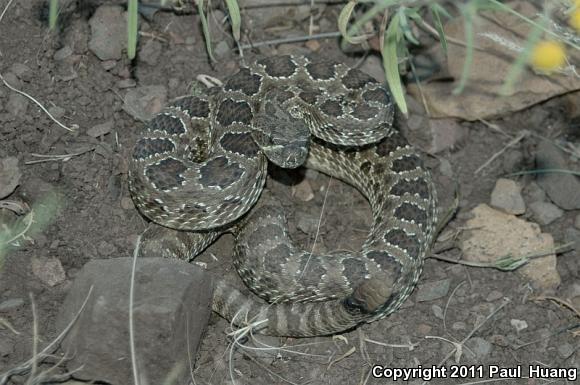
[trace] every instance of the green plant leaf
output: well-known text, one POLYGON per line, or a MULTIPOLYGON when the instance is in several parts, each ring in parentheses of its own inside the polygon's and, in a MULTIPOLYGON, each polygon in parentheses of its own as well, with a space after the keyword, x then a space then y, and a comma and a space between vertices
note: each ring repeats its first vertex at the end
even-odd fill
POLYGON ((391 21, 385 33, 384 45, 382 48, 382 59, 388 85, 394 100, 401 111, 404 115, 408 114, 403 88, 399 72, 399 64, 398 47, 401 37, 399 15, 397 12, 391 21))
POLYGON ((465 60, 463 65, 462 74, 458 86, 451 92, 455 95, 462 93, 468 81, 474 54, 474 21, 478 7, 478 0, 472 0, 462 8, 462 10, 464 17, 464 23, 466 46, 465 60))
MULTIPOLYGON (((435 23, 435 27, 437 31, 441 44, 443 50, 445 55, 447 55, 447 46, 448 48, 446 37, 444 31, 443 26, 440 15, 442 14, 441 10, 447 12, 445 9, 437 4, 431 4, 429 8, 433 19, 435 23)), ((446 14, 450 17, 448 13, 446 14)))
POLYGON ((211 40, 207 19, 204 11, 203 4, 203 0, 195 0, 198 9, 198 13, 201 21, 203 34, 204 34, 205 42, 206 49, 209 57, 212 62, 216 62, 217 61, 213 55, 211 40))
POLYGON ((57 0, 50 0, 49 9, 49 29, 52 30, 56 27, 57 18, 58 18, 59 5, 59 1, 57 0))
POLYGON ((408 14, 406 11, 408 10, 404 7, 400 7, 397 11, 397 12, 399 16, 398 21, 399 19, 401 29, 406 39, 413 44, 418 45, 419 45, 419 42, 415 37, 410 27, 407 18, 408 14))
POLYGON ((339 15, 338 20, 338 28, 342 36, 348 43, 353 44, 360 44, 366 40, 366 36, 351 36, 358 31, 357 29, 351 28, 350 31, 347 27, 355 7, 357 3, 356 0, 351 0, 343 7, 339 15))
POLYGON ((240 36, 241 18, 239 6, 237 0, 225 0, 228 10, 231 24, 232 28, 232 33, 236 41, 240 41, 240 36))
POLYGON ((129 59, 132 60, 136 57, 136 50, 138 34, 138 0, 128 0, 127 19, 127 54, 129 59))

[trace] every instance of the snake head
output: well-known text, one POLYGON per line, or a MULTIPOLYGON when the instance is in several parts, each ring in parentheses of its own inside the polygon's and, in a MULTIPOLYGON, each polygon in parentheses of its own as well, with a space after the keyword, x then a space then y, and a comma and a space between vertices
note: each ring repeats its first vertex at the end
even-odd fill
POLYGON ((296 168, 304 164, 308 155, 310 139, 310 131, 304 120, 302 119, 299 107, 291 104, 281 105, 276 101, 267 100, 260 111, 255 118, 253 136, 256 142, 268 159, 279 167, 288 168, 296 168))

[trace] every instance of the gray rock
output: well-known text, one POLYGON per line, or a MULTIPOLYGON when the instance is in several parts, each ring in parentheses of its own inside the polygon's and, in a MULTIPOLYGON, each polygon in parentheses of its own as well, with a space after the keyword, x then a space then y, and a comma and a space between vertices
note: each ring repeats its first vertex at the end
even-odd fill
POLYGON ((59 259, 57 258, 48 258, 43 257, 39 258, 32 258, 32 271, 35 276, 41 281, 45 284, 52 287, 64 282, 66 278, 66 274, 59 259))
POLYGON ((381 59, 377 56, 373 55, 369 55, 364 62, 360 67, 360 70, 372 76, 378 81, 382 83, 385 81, 385 75, 381 59))
POLYGON ((423 302, 430 301, 441 298, 447 295, 450 285, 450 279, 445 279, 436 281, 427 282, 423 284, 418 287, 417 298, 417 302, 423 302))
POLYGON ((493 290, 487 295, 486 300, 488 302, 493 302, 503 297, 503 293, 499 291, 495 290, 493 290))
POLYGON ((484 339, 480 337, 473 337, 465 343, 467 349, 464 349, 464 352, 468 360, 473 361, 481 362, 491 353, 492 347, 491 343, 484 339))
POLYGON ((491 205, 504 211, 510 214, 519 215, 523 214, 526 210, 525 203, 521 194, 521 187, 514 181, 509 179, 501 178, 497 180, 491 195, 491 205))
POLYGON ((7 73, 3 75, 5 81, 11 86, 15 88, 19 89, 22 87, 22 83, 18 77, 13 73, 11 72, 7 72, 7 73))
POLYGON ((157 113, 161 110, 166 103, 167 97, 167 90, 164 86, 156 85, 151 85, 149 86, 143 86, 132 89, 129 90, 125 96, 123 108, 125 111, 136 119, 143 121, 148 121, 157 113))
POLYGON ((61 61, 66 59, 72 55, 73 51, 71 47, 67 45, 62 48, 58 50, 54 53, 53 57, 55 61, 61 61))
POLYGON ((523 168, 524 162, 524 157, 521 151, 514 149, 506 151, 506 152, 503 156, 502 164, 504 172, 507 174, 519 171, 523 168))
POLYGON ((580 214, 578 214, 575 219, 574 226, 578 229, 580 229, 580 214))
MULTIPOLYGON (((580 209, 580 180, 574 175, 567 173, 560 173, 547 172, 543 173, 539 173, 537 177, 538 184, 544 189, 552 201, 561 208, 567 210, 571 210, 580 209)), ((549 141, 542 140, 536 150, 536 165, 537 169, 570 169, 561 151, 549 141)))
MULTIPOLYGON (((197 266, 182 261, 159 258, 140 258, 137 262, 134 293, 133 316, 136 352, 140 373, 152 384, 160 384, 172 374, 175 383, 186 383, 190 377, 189 368, 194 363, 198 346, 210 315, 212 292, 211 276, 197 266)), ((81 307, 92 285, 92 292, 82 313, 63 342, 63 351, 75 352, 67 366, 82 369, 74 373, 77 379, 101 380, 115 385, 132 383, 131 358, 129 348, 129 295, 132 258, 117 258, 105 260, 92 260, 85 265, 75 280, 57 318, 57 327, 60 331, 72 320, 81 307)))
POLYGON ((18 166, 18 159, 15 157, 7 157, 0 160, 0 200, 10 195, 16 188, 20 183, 20 181, 22 174, 18 166))
POLYGON ((527 198, 528 202, 545 201, 546 199, 546 194, 544 190, 535 182, 531 181, 524 189, 524 192, 527 198))
POLYGON ((215 46, 214 51, 216 58, 222 59, 226 58, 231 51, 231 49, 227 41, 223 40, 222 40, 215 46))
POLYGON ((99 7, 89 21, 91 29, 91 37, 89 43, 89 49, 101 60, 117 60, 121 59, 123 50, 127 48, 127 41, 126 18, 123 8, 119 6, 108 6, 104 5, 99 7))
POLYGON ((101 137, 100 136, 108 134, 112 129, 114 125, 114 121, 110 120, 109 121, 96 125, 92 127, 87 130, 87 135, 88 135, 95 138, 101 137))
POLYGON ((576 250, 580 250, 580 230, 571 227, 564 230, 564 237, 565 243, 569 243, 573 242, 574 244, 572 247, 576 250))
POLYGON ((24 300, 21 298, 12 298, 4 301, 0 303, 0 312, 5 312, 20 308, 20 307, 24 305, 24 300))
POLYGON ((15 74, 18 78, 24 81, 28 82, 32 80, 33 74, 31 68, 24 64, 20 63, 15 63, 10 68, 11 72, 15 74))
POLYGON ((452 327, 453 330, 465 330, 467 326, 465 323, 466 322, 458 321, 456 322, 454 322, 451 327, 452 327))
POLYGON ((65 109, 57 106, 52 106, 48 108, 49 113, 56 119, 58 119, 64 116, 65 112, 66 112, 65 109))
POLYGON ((443 309, 439 306, 434 304, 431 308, 433 312, 434 315, 439 319, 444 319, 444 313, 443 309))
POLYGON ((15 116, 23 117, 26 114, 27 108, 29 104, 29 100, 24 96, 16 93, 11 93, 8 100, 6 104, 6 111, 15 116))
POLYGON ((313 214, 306 212, 301 211, 296 214, 297 219, 297 223, 296 225, 298 229, 304 233, 312 236, 315 234, 318 227, 319 218, 313 214))
POLYGON ((542 225, 547 225, 559 218, 563 215, 563 211, 555 205, 549 202, 532 202, 529 207, 532 212, 535 219, 542 225))
POLYGON ((575 347, 568 343, 564 343, 558 346, 558 352, 560 356, 564 359, 566 359, 572 355, 576 351, 575 347))
POLYGON ((128 78, 129 79, 124 79, 117 82, 117 86, 119 89, 123 89, 136 87, 136 82, 134 79, 128 78))

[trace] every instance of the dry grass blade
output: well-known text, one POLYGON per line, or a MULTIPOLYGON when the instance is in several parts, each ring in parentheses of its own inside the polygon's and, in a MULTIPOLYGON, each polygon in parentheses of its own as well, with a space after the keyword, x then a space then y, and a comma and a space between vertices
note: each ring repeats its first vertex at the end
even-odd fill
POLYGON ((567 308, 573 312, 574 312, 577 317, 580 318, 580 310, 576 309, 569 301, 564 300, 557 297, 549 296, 540 296, 538 297, 532 298, 532 300, 539 301, 545 301, 547 300, 552 301, 558 304, 567 308))
POLYGON ((0 78, 6 87, 15 92, 27 98, 33 102, 47 114, 51 120, 52 120, 61 127, 71 132, 74 132, 78 130, 78 125, 74 124, 70 127, 66 126, 55 118, 41 103, 31 96, 23 91, 19 90, 7 83, 3 76, 0 73, 0 78))

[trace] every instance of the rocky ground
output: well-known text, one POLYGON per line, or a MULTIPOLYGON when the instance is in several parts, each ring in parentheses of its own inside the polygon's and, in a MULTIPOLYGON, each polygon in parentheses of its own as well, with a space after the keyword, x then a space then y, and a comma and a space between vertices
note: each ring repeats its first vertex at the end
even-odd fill
MULTIPOLYGON (((452 206, 455 183, 460 193, 458 213, 441 234, 437 255, 427 260, 417 289, 398 313, 340 336, 306 339, 258 338, 233 346, 226 334, 229 324, 213 314, 202 338, 191 376, 194 384, 383 384, 391 380, 372 378, 372 365, 406 368, 459 364, 510 367, 533 365, 549 368, 573 368, 580 374, 579 320, 580 316, 580 258, 574 243, 580 241, 580 179, 570 173, 520 173, 537 169, 563 169, 578 172, 580 108, 573 81, 562 75, 554 81, 565 86, 552 88, 549 95, 515 94, 508 105, 519 107, 480 119, 461 119, 460 112, 430 119, 418 97, 409 96, 410 115, 398 119, 409 140, 426 153, 426 160, 437 185, 442 208, 452 206), (503 257, 517 257, 532 256, 532 262, 512 272, 455 263, 458 258, 472 265, 491 264, 503 257), (553 248, 567 244, 556 256, 553 248)), ((131 256, 137 239, 148 223, 135 209, 127 189, 127 159, 142 123, 169 100, 188 93, 190 82, 200 73, 222 79, 235 72, 241 62, 219 9, 211 13, 210 24, 218 64, 209 65, 197 16, 157 12, 151 20, 141 19, 138 58, 130 63, 125 56, 124 9, 81 2, 81 6, 70 5, 61 16, 59 31, 48 33, 45 1, 13 2, 0 22, 0 74, 12 88, 0 84, 0 232, 31 223, 24 235, 12 241, 0 269, 0 374, 23 363, 33 355, 34 326, 41 349, 60 333, 64 299, 79 286, 74 278, 88 276, 81 269, 89 261, 131 256), (26 92, 67 127, 79 127, 72 132, 52 121, 36 102, 11 88, 26 92), (36 216, 24 215, 30 207, 36 216)), ((354 188, 311 170, 286 171, 273 168, 266 188, 286 203, 292 236, 306 248, 321 251, 358 249, 364 240, 370 224, 368 205, 354 188)), ((244 38, 255 43, 271 38, 307 35, 310 7, 251 8, 243 11, 244 38)), ((258 56, 291 53, 325 55, 358 66, 379 79, 384 79, 379 55, 341 52, 334 38, 273 45, 245 51, 244 61, 258 56)), ((225 235, 195 260, 210 274, 236 276, 231 265, 232 237, 225 235)), ((88 347, 112 352, 125 351, 126 330, 85 339, 77 349, 88 347)), ((340 7, 328 5, 316 12, 313 22, 320 32, 333 32, 340 7)), ((88 363, 99 368, 99 381, 118 370, 102 361, 88 363)), ((155 324, 137 332, 153 340, 161 337, 155 324)), ((45 360, 41 370, 57 363, 65 352, 63 348, 45 360)), ((504 383, 542 384, 544 379, 515 379, 504 383)), ((473 378, 440 381, 440 383, 469 383, 473 378)), ((27 376, 14 376, 8 383, 25 383, 27 376)), ((116 283, 125 289, 129 278, 123 275, 116 283)), ((554 379, 553 384, 575 383, 570 379, 554 379)), ((422 60, 432 57, 424 52, 416 57, 422 60)), ((421 384, 416 377, 407 383, 421 384)))

